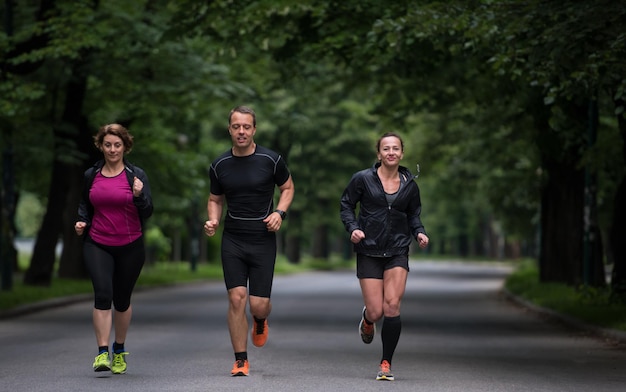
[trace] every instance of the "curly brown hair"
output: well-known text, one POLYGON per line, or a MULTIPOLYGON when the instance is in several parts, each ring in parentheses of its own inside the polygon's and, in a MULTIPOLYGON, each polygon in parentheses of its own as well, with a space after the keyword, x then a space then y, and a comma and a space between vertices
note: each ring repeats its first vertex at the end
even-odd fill
POLYGON ((125 154, 129 153, 132 149, 133 145, 133 137, 125 127, 119 124, 114 123, 102 126, 94 137, 94 144, 100 151, 105 135, 113 135, 119 137, 123 142, 125 149, 125 154))

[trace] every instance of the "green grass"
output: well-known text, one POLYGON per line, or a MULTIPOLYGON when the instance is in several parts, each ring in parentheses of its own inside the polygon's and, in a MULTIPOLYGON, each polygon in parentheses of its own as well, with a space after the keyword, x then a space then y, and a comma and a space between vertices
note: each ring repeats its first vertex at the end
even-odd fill
POLYGON ((527 261, 522 263, 508 278, 505 284, 506 289, 515 295, 524 299, 529 302, 541 307, 546 308, 597 327, 626 331, 626 303, 611 300, 609 288, 597 288, 585 286, 573 287, 558 283, 540 283, 538 270, 534 262, 527 261))
MULTIPOLYGON (((0 311, 12 309, 24 305, 57 298, 83 294, 88 294, 92 292, 91 280, 87 279, 78 280, 54 278, 49 287, 26 286, 22 282, 22 274, 17 273, 14 275, 12 291, 0 291, 0 311)), ((221 263, 199 263, 193 272, 189 262, 159 262, 154 264, 145 265, 137 283, 137 288, 145 288, 163 286, 187 282, 221 280, 222 276, 221 263)), ((353 268, 354 261, 345 261, 338 258, 333 258, 329 261, 306 258, 299 264, 289 263, 284 257, 278 256, 275 271, 276 275, 323 269, 328 270, 334 269, 353 268)), ((20 270, 25 270, 28 263, 28 257, 20 257, 20 270)))
POLYGON ((9 291, 4 291, 0 292, 0 311, 15 308, 23 305, 60 297, 69 296, 91 292, 91 282, 86 280, 54 279, 49 287, 27 286, 22 283, 21 277, 18 273, 13 280, 13 288, 9 291))

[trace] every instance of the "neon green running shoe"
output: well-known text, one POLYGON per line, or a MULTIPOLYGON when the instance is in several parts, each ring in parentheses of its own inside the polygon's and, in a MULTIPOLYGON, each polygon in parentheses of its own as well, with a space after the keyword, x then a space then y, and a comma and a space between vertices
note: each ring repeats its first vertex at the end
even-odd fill
POLYGON ((111 363, 108 352, 104 352, 96 356, 93 365, 94 372, 109 371, 111 370, 111 363))
POLYGON ((120 353, 113 353, 113 359, 111 368, 111 372, 115 374, 122 374, 126 373, 127 365, 127 364, 124 357, 130 353, 126 352, 122 352, 120 353))

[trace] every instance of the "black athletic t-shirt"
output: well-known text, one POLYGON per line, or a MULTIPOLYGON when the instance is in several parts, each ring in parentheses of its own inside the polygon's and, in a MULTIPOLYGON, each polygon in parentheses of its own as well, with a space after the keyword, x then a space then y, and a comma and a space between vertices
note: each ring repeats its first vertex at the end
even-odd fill
POLYGON ((257 145, 254 154, 244 157, 234 156, 231 150, 227 151, 212 162, 210 169, 210 193, 217 195, 225 195, 227 210, 223 228, 230 233, 239 234, 252 234, 267 233, 267 227, 263 221, 273 210, 273 205, 275 186, 281 186, 288 180, 290 173, 284 160, 278 153, 261 146, 257 145))

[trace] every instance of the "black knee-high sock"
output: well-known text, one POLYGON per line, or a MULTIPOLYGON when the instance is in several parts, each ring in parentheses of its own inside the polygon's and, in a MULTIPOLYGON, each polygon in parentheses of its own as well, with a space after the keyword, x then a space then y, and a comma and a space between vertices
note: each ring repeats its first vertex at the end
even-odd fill
POLYGON ((401 319, 399 315, 395 317, 384 317, 381 333, 381 337, 383 350, 382 360, 387 360, 391 365, 392 358, 398 343, 400 337, 401 331, 401 319))

